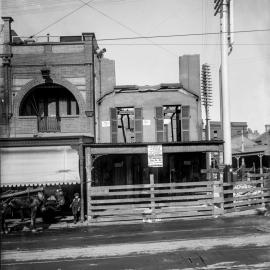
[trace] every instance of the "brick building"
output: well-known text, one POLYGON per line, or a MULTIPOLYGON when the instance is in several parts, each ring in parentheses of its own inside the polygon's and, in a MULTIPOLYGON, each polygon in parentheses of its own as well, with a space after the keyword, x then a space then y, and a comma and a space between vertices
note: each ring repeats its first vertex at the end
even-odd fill
MULTIPOLYGON (((231 122, 231 135, 232 137, 241 135, 242 133, 242 131, 245 136, 248 134, 248 129, 247 122, 231 122)), ((210 138, 213 139, 222 139, 222 131, 221 122, 219 121, 210 121, 210 138)))
POLYGON ((4 188, 39 185, 69 185, 74 192, 81 189, 83 193, 84 165, 84 151, 83 146, 85 142, 94 142, 96 128, 95 123, 95 92, 101 93, 103 88, 111 89, 115 86, 114 61, 99 57, 97 44, 94 33, 83 33, 79 36, 43 37, 24 38, 17 35, 12 28, 12 17, 2 17, 3 22, 1 36, 0 96, 0 172, 1 184, 4 188))
MULTIPOLYGON (((94 33, 84 33, 80 36, 65 36, 55 39, 51 37, 24 39, 11 30, 12 17, 3 17, 3 43, 1 57, 3 61, 0 71, 1 89, 0 93, 1 103, 0 127, 1 145, 0 150, 2 185, 7 186, 48 185, 74 185, 73 191, 80 189, 82 197, 82 218, 84 214, 84 201, 87 201, 88 216, 93 217, 91 208, 93 198, 91 194, 93 187, 99 187, 98 191, 101 195, 108 185, 113 186, 147 184, 151 179, 156 183, 180 183, 201 181, 206 178, 201 169, 206 168, 206 152, 220 153, 222 145, 221 140, 207 141, 202 140, 202 128, 200 86, 200 62, 199 55, 184 55, 179 58, 179 81, 175 83, 164 83, 154 86, 115 85, 115 76, 114 61, 102 57, 103 50, 99 51, 94 33), (162 149, 163 162, 161 167, 151 167, 148 163, 148 147, 162 149), (24 165, 24 173, 20 173, 14 169, 13 157, 16 157, 16 162, 24 165), (31 178, 27 177, 30 173, 34 174, 31 178), (31 169, 34 163, 35 169, 31 169)), ((108 195, 106 190, 104 196, 108 195)))
POLYGON ((106 59, 98 60, 97 55, 98 47, 94 33, 84 33, 80 36, 64 37, 40 39, 20 39, 11 28, 12 18, 3 16, 3 41, 2 54, 3 64, 0 71, 0 81, 3 82, 0 94, 1 102, 0 137, 10 137, 56 136, 85 135, 95 138, 95 127, 94 123, 95 109, 95 90, 102 81, 102 87, 111 88, 115 85, 114 77, 114 62, 106 59), (99 79, 100 72, 95 72, 102 64, 104 72, 110 72, 112 76, 108 74, 99 79))

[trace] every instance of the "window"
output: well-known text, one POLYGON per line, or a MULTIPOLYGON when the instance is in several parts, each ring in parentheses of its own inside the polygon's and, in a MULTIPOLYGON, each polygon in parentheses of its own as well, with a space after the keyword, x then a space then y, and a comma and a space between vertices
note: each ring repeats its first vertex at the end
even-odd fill
POLYGON ((142 134, 143 130, 142 121, 142 108, 126 107, 120 107, 116 108, 110 108, 111 122, 111 142, 116 143, 127 143, 142 142, 143 140, 142 134))
POLYGON ((36 87, 31 91, 28 94, 24 99, 20 107, 20 115, 28 116, 30 115, 43 117, 47 116, 52 117, 56 117, 70 115, 79 115, 79 107, 77 102, 73 95, 65 88, 61 86, 56 84, 50 85, 43 85, 43 84, 36 87))
POLYGON ((156 115, 155 120, 156 118, 156 142, 170 142, 189 141, 190 133, 189 129, 190 121, 190 106, 174 105, 166 105, 162 107, 156 107, 155 109, 156 115))
POLYGON ((134 108, 117 108, 118 130, 117 136, 118 138, 118 142, 122 142, 127 143, 135 142, 134 127, 134 108))
POLYGON ((182 106, 179 105, 175 106, 163 106, 164 120, 164 140, 167 142, 172 142, 181 141, 182 138, 181 133, 181 107, 182 106))

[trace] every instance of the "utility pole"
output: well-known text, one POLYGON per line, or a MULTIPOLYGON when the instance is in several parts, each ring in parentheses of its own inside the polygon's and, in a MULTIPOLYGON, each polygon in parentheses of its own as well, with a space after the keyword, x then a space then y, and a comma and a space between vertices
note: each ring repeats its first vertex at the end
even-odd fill
MULTIPOLYGON (((211 140, 210 127, 210 114, 209 109, 211 105, 212 107, 212 86, 211 77, 210 66, 206 63, 202 65, 201 80, 201 94, 202 104, 204 105, 205 109, 206 121, 205 134, 205 138, 208 142, 209 141, 211 140)), ((208 171, 211 167, 211 153, 207 151, 206 158, 206 167, 208 171)), ((209 178, 209 174, 207 174, 208 179, 209 178)))
POLYGON ((233 42, 231 33, 233 26, 233 16, 232 12, 233 0, 214 0, 214 7, 215 11, 214 15, 220 14, 220 32, 221 54, 221 100, 221 118, 224 144, 223 159, 224 164, 230 167, 232 164, 231 137, 231 133, 230 110, 230 102, 228 82, 228 55, 232 50, 232 46, 233 42))
POLYGON ((206 63, 202 65, 201 80, 201 84, 202 104, 203 104, 205 108, 206 120, 206 140, 211 140, 210 131, 210 114, 209 109, 212 105, 212 88, 211 75, 210 66, 206 63))

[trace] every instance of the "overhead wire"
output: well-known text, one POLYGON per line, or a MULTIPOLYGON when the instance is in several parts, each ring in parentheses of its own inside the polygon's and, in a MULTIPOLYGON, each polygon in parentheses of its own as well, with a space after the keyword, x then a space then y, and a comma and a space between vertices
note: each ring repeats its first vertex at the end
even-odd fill
MULTIPOLYGON (((57 5, 55 6, 61 5, 65 5, 73 3, 76 3, 76 1, 72 0, 65 0, 57 1, 53 0, 41 1, 37 1, 35 0, 31 2, 32 1, 25 1, 28 3, 22 3, 24 2, 20 0, 20 5, 18 5, 11 1, 7 1, 8 0, 4 1, 1 2, 3 2, 2 7, 4 9, 13 9, 18 10, 18 7, 23 6, 24 12, 28 6, 30 8, 34 8, 39 9, 43 4, 42 8, 44 8, 44 5, 47 5, 47 7, 51 7, 53 5, 57 5), (6 2, 8 3, 6 5, 5 1, 6 2)), ((101 4, 105 3, 110 4, 116 4, 126 2, 124 3, 136 2, 139 0, 109 0, 97 1, 93 0, 92 2, 95 4, 101 4)))
MULTIPOLYGON (((114 18, 100 10, 93 6, 88 3, 86 3, 87 6, 99 13, 105 17, 111 20, 120 25, 126 29, 138 35, 142 38, 143 38, 142 35, 130 27, 126 25, 114 18)), ((176 56, 176 54, 171 52, 171 51, 159 45, 156 45, 155 42, 151 41, 150 41, 153 45, 158 47, 163 50, 164 50, 168 53, 174 56, 176 56)), ((85 2, 81 0, 77 0, 83 3, 85 3, 85 2)), ((149 39, 146 37, 144 37, 144 39, 149 39)))
MULTIPOLYGON (((147 38, 148 39, 159 38, 163 38, 182 37, 200 36, 205 35, 220 35, 220 32, 208 32, 204 33, 194 33, 178 34, 162 35, 144 36, 127 37, 109 38, 97 39, 97 41, 104 41, 123 40, 130 40, 143 39, 147 38)), ((265 28, 267 29, 259 29, 243 30, 239 30, 229 32, 231 33, 236 33, 234 34, 243 33, 264 32, 266 32, 270 31, 270 28, 265 28)), ((228 32, 223 32, 226 33, 230 33, 228 32)))
POLYGON ((61 21, 72 14, 73 14, 85 6, 89 3, 93 1, 94 0, 89 0, 88 2, 84 2, 82 1, 84 4, 80 6, 74 10, 73 10, 65 15, 61 17, 57 20, 43 28, 39 31, 33 35, 29 37, 33 37, 37 35, 45 30, 61 21))
MULTIPOLYGON (((155 43, 156 45, 173 46, 219 46, 222 44, 220 43, 155 43)), ((139 46, 152 45, 152 43, 99 43, 99 45, 107 45, 132 46, 139 46)), ((234 45, 239 46, 270 46, 270 43, 264 44, 256 43, 250 44, 252 43, 234 43, 234 45)), ((225 43, 224 45, 226 45, 225 43)))
MULTIPOLYGON (((156 45, 167 46, 203 46, 201 45, 210 46, 218 46, 222 44, 220 43, 155 43, 156 45)), ((104 45, 113 46, 113 45, 120 46, 141 46, 154 45, 151 43, 99 43, 99 45, 101 45, 106 46, 104 45)), ((270 46, 270 43, 234 43, 234 45, 239 46, 270 46)), ((0 45, 5 45, 5 43, 0 43, 0 45)))
MULTIPOLYGON (((209 35, 220 35, 220 32, 208 32, 204 33, 195 33, 177 34, 163 35, 143 36, 139 35, 139 36, 130 37, 126 37, 108 38, 102 38, 96 40, 98 41, 110 41, 129 40, 146 39, 165 38, 184 37, 198 36, 209 35)), ((270 32, 270 28, 266 28, 264 29, 259 29, 241 30, 231 31, 230 33, 240 34, 242 33, 246 33, 265 32, 270 32)), ((60 37, 60 35, 54 35, 51 37, 60 37)), ((42 32, 44 30, 40 30, 38 33, 42 32)), ((33 35, 31 36, 33 37, 37 35, 37 34, 33 35)), ((229 32, 225 32, 223 33, 227 33, 229 32)), ((215 44, 218 45, 220 44, 215 44)))

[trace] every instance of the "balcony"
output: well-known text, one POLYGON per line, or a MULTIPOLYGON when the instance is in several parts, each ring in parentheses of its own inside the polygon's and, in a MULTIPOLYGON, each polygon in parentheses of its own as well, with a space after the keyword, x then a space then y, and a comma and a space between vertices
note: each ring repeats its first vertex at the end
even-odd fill
POLYGON ((43 117, 38 117, 38 132, 60 132, 61 130, 60 124, 61 118, 57 116, 55 117, 50 117, 47 116, 43 117))

